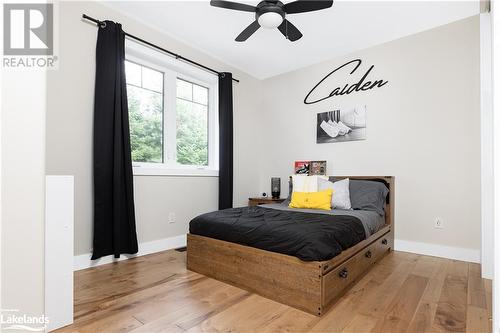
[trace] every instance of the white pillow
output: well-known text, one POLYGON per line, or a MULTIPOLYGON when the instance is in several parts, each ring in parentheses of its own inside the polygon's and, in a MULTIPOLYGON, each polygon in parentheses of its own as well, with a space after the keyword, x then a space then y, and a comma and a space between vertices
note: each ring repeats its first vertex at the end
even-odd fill
POLYGON ((311 176, 303 175, 293 175, 292 177, 293 191, 296 192, 317 192, 318 190, 318 179, 322 179, 325 180, 328 178, 324 176, 319 176, 315 175, 311 176))
POLYGON ((334 182, 329 181, 319 177, 318 182, 318 190, 321 191, 329 189, 333 189, 332 202, 332 209, 342 209, 349 210, 352 208, 350 199, 349 184, 349 180, 347 177, 346 179, 334 182))

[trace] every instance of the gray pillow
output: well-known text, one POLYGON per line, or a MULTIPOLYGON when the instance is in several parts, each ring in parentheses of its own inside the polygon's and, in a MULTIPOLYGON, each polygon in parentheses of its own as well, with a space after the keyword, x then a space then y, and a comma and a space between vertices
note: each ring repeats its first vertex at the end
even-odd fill
MULTIPOLYGON (((373 180, 360 180, 350 179, 349 187, 352 209, 357 210, 364 210, 375 211, 380 215, 384 215, 384 209, 387 195, 389 191, 385 184, 379 181, 373 180)), ((329 180, 334 181, 339 180, 334 177, 330 177, 329 180)))
POLYGON ((291 201, 291 197, 293 190, 293 182, 291 178, 290 177, 288 181, 289 187, 289 192, 288 196, 284 202, 282 203, 288 205, 289 205, 291 201))

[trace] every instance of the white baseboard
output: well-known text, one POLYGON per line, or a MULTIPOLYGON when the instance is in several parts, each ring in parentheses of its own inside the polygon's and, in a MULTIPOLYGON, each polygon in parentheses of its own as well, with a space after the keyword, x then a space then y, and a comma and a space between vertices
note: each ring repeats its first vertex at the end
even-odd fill
MULTIPOLYGON (((186 246, 186 235, 180 235, 163 239, 148 242, 140 243, 138 253, 134 255, 123 255, 116 260, 112 255, 95 260, 90 260, 91 253, 74 256, 74 271, 97 266, 153 253, 177 248, 186 246)), ((432 256, 464 261, 478 263, 480 262, 480 250, 446 246, 426 243, 395 239, 395 250, 400 251, 432 256)))
POLYGON ((404 240, 399 239, 395 239, 395 243, 394 246, 396 251, 400 251, 445 258, 469 262, 480 263, 480 250, 469 249, 467 248, 452 247, 435 244, 424 243, 404 240))
POLYGON ((117 259, 113 257, 113 255, 108 256, 95 260, 91 260, 91 253, 74 256, 74 269, 75 271, 88 268, 119 261, 158 252, 182 247, 186 246, 186 235, 180 235, 178 236, 171 237, 153 241, 140 243, 138 253, 133 255, 123 255, 117 259))

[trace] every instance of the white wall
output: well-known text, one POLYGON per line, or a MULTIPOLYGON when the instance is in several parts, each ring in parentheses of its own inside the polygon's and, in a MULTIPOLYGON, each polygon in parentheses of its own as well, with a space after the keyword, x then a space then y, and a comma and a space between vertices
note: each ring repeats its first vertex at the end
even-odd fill
POLYGON ((74 260, 73 251, 74 233, 73 229, 74 221, 74 181, 73 176, 52 176, 48 175, 45 182, 45 236, 45 314, 50 320, 47 326, 47 332, 73 323, 74 315, 73 311, 74 301, 73 297, 74 281, 73 272, 74 260))
POLYGON ((494 195, 495 199, 494 216, 494 269, 493 292, 493 332, 500 333, 500 265, 499 261, 500 257, 500 200, 497 199, 500 198, 500 153, 499 151, 500 143, 500 63, 498 60, 500 53, 500 22, 498 18, 500 14, 500 7, 497 2, 492 1, 491 8, 492 33, 493 41, 492 45, 493 59, 493 90, 494 140, 494 195))
POLYGON ((482 222, 481 253, 482 273, 483 277, 493 278, 493 261, 494 233, 493 229, 494 209, 494 195, 493 134, 492 82, 492 39, 491 16, 489 12, 480 13, 480 46, 481 90, 481 208, 482 222))
POLYGON ((2 223, 1 258, 1 309, 20 309, 19 314, 39 316, 44 313, 44 234, 45 122, 46 94, 46 76, 44 71, 31 71, 15 70, 2 72, 1 154, 1 176, 2 180, 1 197, 1 219, 2 223))
MULTIPOLYGON (((219 61, 173 39, 149 27, 145 23, 137 22, 95 2, 62 2, 59 9, 60 21, 60 41, 59 70, 49 73, 47 125, 47 174, 75 176, 75 255, 90 253, 92 246, 92 129, 95 64, 96 26, 80 19, 83 13, 102 20, 109 19, 122 23, 124 30, 199 62, 222 71, 231 71, 241 82, 234 84, 234 175, 234 205, 245 205, 249 196, 258 193, 258 168, 259 138, 256 134, 259 128, 260 101, 258 97, 260 89, 259 81, 228 66, 219 61)), ((217 209, 218 178, 212 177, 176 177, 134 176, 137 233, 140 243, 186 234, 189 220, 200 213, 217 209), (175 212, 177 222, 171 225, 167 222, 169 212, 175 212)))
MULTIPOLYGON (((294 160, 327 160, 327 173, 338 175, 391 175, 396 177, 395 237, 404 241, 405 247, 425 248, 427 243, 450 247, 449 252, 465 256, 469 260, 478 260, 481 246, 480 126, 479 20, 477 16, 460 21, 269 79, 264 82, 264 109, 261 132, 266 142, 266 149, 262 151, 260 181, 261 189, 267 189, 270 176, 281 176, 284 182, 292 172, 294 160), (371 64, 375 65, 370 78, 389 80, 384 87, 328 99, 317 104, 307 105, 303 103, 304 97, 317 82, 336 67, 356 58, 362 59, 363 64, 355 76, 358 80, 371 64), (367 141, 324 144, 316 144, 316 113, 335 109, 354 106, 366 103, 368 111, 367 141), (444 230, 433 229, 436 216, 444 220, 444 230)), ((348 79, 346 71, 336 76, 338 84, 357 81, 348 79)), ((337 86, 332 84, 330 92, 337 86)), ((322 42, 337 43, 333 40, 322 42)))

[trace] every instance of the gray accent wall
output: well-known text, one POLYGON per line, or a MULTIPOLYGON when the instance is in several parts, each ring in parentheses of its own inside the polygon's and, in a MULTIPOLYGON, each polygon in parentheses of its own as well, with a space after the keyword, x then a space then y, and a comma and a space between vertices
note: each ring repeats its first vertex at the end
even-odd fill
MULTIPOLYGON (((298 160, 327 160, 327 172, 331 175, 391 175, 396 177, 395 238, 399 240, 461 248, 479 252, 481 246, 480 127, 479 15, 360 51, 272 78, 264 81, 264 109, 262 134, 266 140, 266 149, 262 150, 260 174, 261 188, 266 188, 270 176, 280 176, 284 179, 293 172, 293 161, 298 160), (331 98, 312 105, 305 105, 302 100, 317 82, 336 67, 356 58, 362 59, 362 74, 372 65, 376 65, 368 77, 390 81, 383 87, 331 98), (367 140, 316 145, 316 113, 352 107, 357 105, 367 105, 367 140), (434 229, 434 221, 437 216, 444 221, 444 229, 434 229)), ((345 70, 331 82, 345 83, 348 75, 345 70)), ((324 43, 337 43, 342 41, 331 40, 324 43)))

